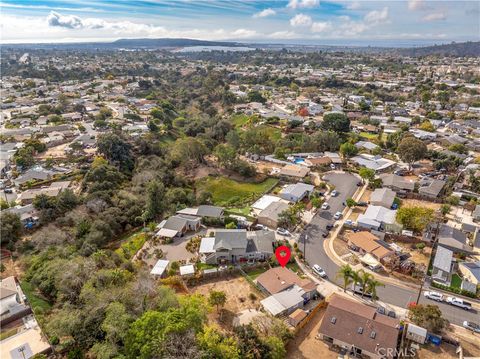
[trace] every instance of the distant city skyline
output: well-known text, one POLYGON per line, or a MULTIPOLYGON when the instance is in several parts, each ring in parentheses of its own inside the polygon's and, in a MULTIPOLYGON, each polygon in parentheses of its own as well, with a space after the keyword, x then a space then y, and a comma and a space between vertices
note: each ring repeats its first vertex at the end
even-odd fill
POLYGON ((446 43, 452 41, 478 41, 480 32, 480 3, 476 1, 438 1, 416 0, 394 1, 329 1, 307 0, 268 1, 187 0, 167 1, 159 0, 146 1, 54 0, 50 1, 36 0, 1 1, 1 43, 39 43, 111 41, 122 38, 187 38, 207 40, 228 40, 246 42, 254 42, 322 44, 361 44, 366 45, 446 43))

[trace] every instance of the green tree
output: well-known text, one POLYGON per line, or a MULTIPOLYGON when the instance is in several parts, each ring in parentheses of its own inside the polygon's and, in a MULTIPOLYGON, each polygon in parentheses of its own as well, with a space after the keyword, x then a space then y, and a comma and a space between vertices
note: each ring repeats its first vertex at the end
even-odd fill
POLYGON ((427 120, 425 120, 419 127, 421 130, 431 132, 435 132, 435 128, 431 122, 427 120))
POLYGON ((430 332, 436 333, 440 333, 448 325, 448 321, 442 317, 442 313, 440 309, 437 305, 426 305, 419 304, 415 305, 411 305, 409 308, 409 312, 408 316, 413 323, 422 327, 426 329, 430 332))
POLYGON ((267 100, 263 97, 261 93, 257 91, 250 91, 247 96, 248 100, 248 102, 255 102, 266 103, 267 100))
POLYGON ((374 179, 375 175, 375 171, 371 169, 364 167, 363 167, 359 170, 359 174, 360 176, 363 180, 364 181, 366 180, 371 181, 374 179))
POLYGON ((350 121, 346 115, 342 113, 330 113, 323 116, 322 128, 327 131, 331 131, 339 133, 346 133, 350 131, 350 121))
POLYGON ((413 163, 425 157, 427 152, 427 148, 424 142, 412 136, 407 136, 402 139, 398 146, 397 151, 398 154, 403 161, 409 164, 409 168, 411 169, 413 163))
POLYGON ((346 205, 349 207, 355 207, 357 204, 357 202, 351 198, 347 198, 346 201, 346 205))
POLYGON ((112 343, 120 344, 124 341, 131 323, 133 322, 133 317, 129 314, 128 314, 124 304, 117 302, 113 302, 108 305, 106 312, 105 318, 100 328, 105 332, 105 339, 112 343))
POLYGON ((0 216, 0 243, 3 245, 8 245, 14 243, 21 238, 22 233, 23 229, 21 221, 19 215, 13 213, 7 212, 2 212, 0 216))
POLYGON ((240 358, 240 352, 238 348, 238 344, 236 340, 232 337, 227 337, 222 334, 219 330, 212 326, 206 326, 203 331, 197 335, 197 339, 201 348, 205 351, 205 358, 218 358, 233 359, 240 358))
POLYGON ((128 142, 117 134, 112 133, 99 136, 97 143, 98 148, 98 152, 102 154, 109 162, 109 163, 118 168, 123 172, 130 172, 133 168, 134 164, 131 146, 128 142))
POLYGON ((347 143, 343 143, 340 147, 340 153, 346 158, 348 158, 354 156, 358 153, 358 148, 353 144, 349 142, 345 142, 347 143))
POLYGON ((348 286, 348 285, 352 283, 353 279, 354 271, 348 264, 345 264, 340 267, 337 273, 337 277, 338 277, 342 278, 343 282, 343 287, 345 293, 348 286))
POLYGON ((199 164, 204 162, 204 157, 208 152, 207 148, 201 141, 195 138, 189 137, 177 139, 172 147, 170 152, 172 159, 178 162, 187 167, 193 167, 199 164))
POLYGON ((156 180, 154 180, 148 184, 147 191, 146 209, 147 217, 150 219, 156 218, 158 216, 162 213, 165 207, 165 189, 163 184, 156 180))
POLYGON ((209 299, 209 304, 213 306, 216 306, 217 310, 217 312, 219 312, 219 308, 224 306, 226 302, 227 296, 226 298, 226 293, 222 291, 214 291, 214 290, 210 292, 209 299))
POLYGON ((414 231, 420 234, 426 227, 434 218, 434 210, 429 208, 423 207, 402 207, 397 210, 396 220, 406 228, 414 231))

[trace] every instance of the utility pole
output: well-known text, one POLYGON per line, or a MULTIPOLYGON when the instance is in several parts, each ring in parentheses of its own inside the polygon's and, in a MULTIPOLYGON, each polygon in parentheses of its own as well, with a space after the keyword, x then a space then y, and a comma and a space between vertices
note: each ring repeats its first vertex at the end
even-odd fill
POLYGON ((308 237, 307 233, 306 235, 305 233, 304 240, 304 249, 303 251, 305 261, 306 259, 306 244, 308 237))
POLYGON ((440 227, 440 220, 437 218, 436 222, 435 220, 436 227, 434 231, 435 234, 434 237, 432 245, 432 249, 430 253, 426 271, 422 276, 421 285, 417 296, 416 303, 418 305, 426 278, 428 274, 428 268, 430 267, 430 263, 432 259, 433 250, 435 246, 437 239, 440 227))

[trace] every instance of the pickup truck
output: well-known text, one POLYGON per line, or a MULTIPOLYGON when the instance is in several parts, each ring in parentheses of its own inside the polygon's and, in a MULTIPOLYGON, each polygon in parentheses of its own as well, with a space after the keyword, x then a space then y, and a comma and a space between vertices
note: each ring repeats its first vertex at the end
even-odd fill
POLYGON ((447 297, 445 302, 451 305, 456 306, 465 310, 470 310, 472 307, 471 303, 467 302, 462 299, 455 297, 447 297))

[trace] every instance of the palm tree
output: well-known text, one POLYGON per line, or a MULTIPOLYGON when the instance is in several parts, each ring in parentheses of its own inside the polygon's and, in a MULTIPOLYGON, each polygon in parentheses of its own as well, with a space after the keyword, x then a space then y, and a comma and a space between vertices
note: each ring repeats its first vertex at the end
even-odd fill
POLYGON ((343 286, 344 292, 346 292, 346 289, 349 284, 353 282, 353 277, 355 273, 349 264, 344 264, 346 265, 341 266, 337 273, 337 277, 341 277, 343 280, 344 285, 343 286))
POLYGON ((368 292, 371 292, 372 296, 372 300, 374 301, 377 299, 377 295, 376 288, 380 286, 385 287, 385 283, 384 285, 382 282, 375 280, 376 279, 372 276, 368 281, 366 285, 367 289, 368 287, 368 292))
POLYGON ((367 287, 370 281, 373 280, 373 276, 369 273, 365 271, 363 269, 358 272, 357 273, 358 277, 358 281, 362 286, 362 293, 361 297, 363 298, 365 293, 367 292, 367 287))

